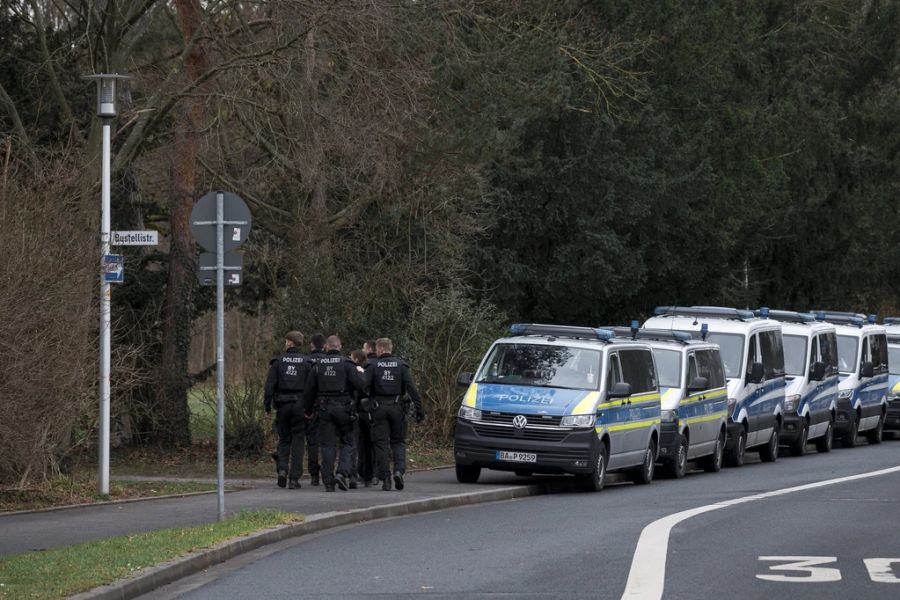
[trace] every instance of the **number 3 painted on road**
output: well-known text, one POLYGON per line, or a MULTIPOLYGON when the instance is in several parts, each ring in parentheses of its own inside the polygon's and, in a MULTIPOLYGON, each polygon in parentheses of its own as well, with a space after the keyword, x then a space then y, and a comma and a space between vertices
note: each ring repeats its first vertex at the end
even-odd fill
POLYGON ((777 582, 804 583, 815 582, 833 582, 840 581, 842 577, 840 571, 835 568, 815 566, 837 562, 837 557, 805 556, 759 556, 760 561, 793 561, 782 565, 775 565, 768 567, 772 571, 797 571, 806 573, 806 575, 755 575, 758 579, 777 582))
POLYGON ((900 583, 900 579, 894 573, 892 569, 892 563, 900 563, 900 559, 884 558, 870 558, 863 561, 866 566, 870 577, 873 582, 884 583, 900 583))

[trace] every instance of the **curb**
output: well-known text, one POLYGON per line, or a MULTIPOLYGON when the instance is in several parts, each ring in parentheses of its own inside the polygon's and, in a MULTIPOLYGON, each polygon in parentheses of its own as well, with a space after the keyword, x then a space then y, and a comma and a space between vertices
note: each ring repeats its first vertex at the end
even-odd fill
MULTIPOLYGON (((70 504, 43 508, 14 511, 0 512, 0 521, 3 517, 38 513, 43 513, 82 508, 104 506, 157 500, 179 498, 203 495, 216 494, 218 490, 208 490, 210 491, 189 492, 185 493, 122 499, 118 500, 101 501, 92 503, 70 504)), ((227 494, 238 490, 225 490, 226 495, 227 494)))
POLYGON ((69 600, 129 600, 163 586, 255 549, 290 538, 302 536, 337 527, 381 519, 403 516, 468 505, 508 500, 545 494, 558 486, 545 483, 452 495, 384 505, 335 513, 325 513, 311 516, 302 522, 281 526, 225 542, 204 550, 146 569, 134 576, 72 596, 69 600))

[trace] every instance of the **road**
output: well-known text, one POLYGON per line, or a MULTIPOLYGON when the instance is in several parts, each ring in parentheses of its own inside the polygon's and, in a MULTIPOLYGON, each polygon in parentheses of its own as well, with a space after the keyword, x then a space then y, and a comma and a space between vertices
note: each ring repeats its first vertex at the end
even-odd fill
POLYGON ((621 598, 631 573, 640 585, 628 589, 640 598, 660 597, 646 591, 658 585, 664 598, 781 598, 826 600, 832 598, 898 598, 900 590, 900 468, 874 476, 771 495, 773 491, 900 466, 900 442, 887 441, 881 445, 780 459, 774 464, 753 463, 716 474, 693 472, 681 480, 659 480, 648 486, 614 485, 599 493, 565 493, 424 514, 336 530, 257 551, 161 589, 145 598, 351 598, 425 596, 441 598, 621 598), (701 510, 686 517, 662 518, 693 509, 701 510), (799 561, 801 570, 777 570, 799 561), (777 580, 800 576, 807 580, 777 580))

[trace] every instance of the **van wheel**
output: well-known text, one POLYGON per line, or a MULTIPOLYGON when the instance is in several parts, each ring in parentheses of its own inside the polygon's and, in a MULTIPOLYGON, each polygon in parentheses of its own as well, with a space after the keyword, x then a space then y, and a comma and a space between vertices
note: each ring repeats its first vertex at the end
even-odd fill
POLYGON ((792 442, 790 447, 791 453, 795 456, 803 456, 807 454, 807 449, 809 430, 809 426, 805 418, 801 422, 801 426, 798 438, 793 442, 792 442))
POLYGON ((632 479, 635 484, 644 485, 648 484, 652 482, 655 469, 655 443, 651 440, 644 454, 644 460, 641 466, 633 472, 632 479))
POLYGON ((776 423, 768 443, 759 451, 760 458, 762 462, 775 462, 778 457, 778 446, 780 429, 776 423))
POLYGON ((456 464, 456 477, 459 483, 477 483, 480 476, 481 467, 456 464))
POLYGON ((674 459, 665 465, 665 472, 667 476, 677 479, 685 477, 686 470, 688 449, 688 441, 686 437, 682 435, 680 438, 680 442, 674 459))
POLYGON ((709 472, 719 472, 722 467, 724 457, 725 437, 725 432, 721 431, 718 437, 712 454, 703 458, 701 462, 704 471, 709 472))
POLYGON ((824 435, 815 440, 816 450, 820 453, 826 453, 830 452, 833 446, 833 437, 834 433, 833 420, 829 421, 828 427, 824 435))
POLYGON ((594 470, 591 474, 585 475, 581 475, 577 477, 578 487, 584 491, 595 492, 601 491, 605 485, 608 466, 609 452, 605 444, 600 443, 600 448, 594 470))
POLYGON ((728 458, 728 465, 735 467, 739 467, 744 464, 746 447, 747 434, 746 429, 742 427, 738 439, 735 443, 734 447, 729 451, 728 458))
POLYGON ((857 446, 858 442, 858 419, 855 411, 850 413, 848 427, 848 432, 843 436, 841 441, 844 448, 853 448, 857 446))
POLYGON ((884 414, 879 419, 877 426, 873 429, 866 432, 866 437, 870 445, 871 444, 880 444, 883 438, 884 414))

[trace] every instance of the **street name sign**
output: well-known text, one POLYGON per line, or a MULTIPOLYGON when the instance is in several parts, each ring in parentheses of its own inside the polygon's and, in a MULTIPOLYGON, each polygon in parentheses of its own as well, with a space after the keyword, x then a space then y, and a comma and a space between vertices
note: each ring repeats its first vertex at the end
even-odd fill
POLYGON ((124 246, 153 246, 158 245, 158 232, 154 230, 146 231, 112 231, 110 241, 111 245, 124 246))

